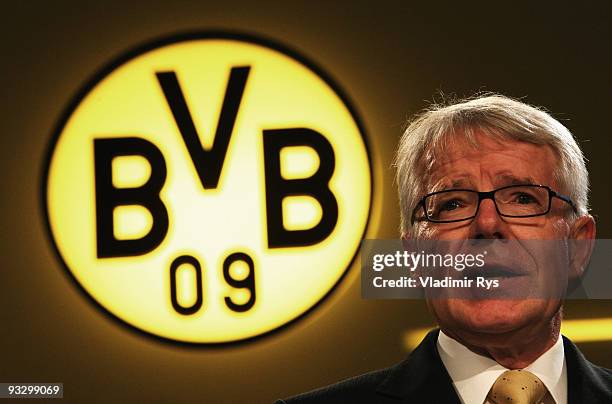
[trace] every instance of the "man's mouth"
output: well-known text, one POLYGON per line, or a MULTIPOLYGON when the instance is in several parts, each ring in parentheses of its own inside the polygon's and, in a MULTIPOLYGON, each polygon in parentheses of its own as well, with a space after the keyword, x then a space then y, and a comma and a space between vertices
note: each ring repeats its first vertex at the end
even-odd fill
POLYGON ((474 279, 479 277, 488 278, 496 278, 500 279, 505 278, 513 278, 523 276, 526 274, 519 270, 505 266, 501 265, 487 265, 480 268, 472 268, 465 271, 467 276, 474 279))

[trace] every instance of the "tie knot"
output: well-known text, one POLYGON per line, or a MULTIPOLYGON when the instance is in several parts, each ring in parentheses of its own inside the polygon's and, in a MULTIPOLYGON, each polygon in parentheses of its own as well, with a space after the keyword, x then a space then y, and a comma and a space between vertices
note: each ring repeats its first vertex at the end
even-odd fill
POLYGON ((541 403, 543 398, 546 394, 547 390, 542 381, 534 374, 525 370, 508 370, 498 377, 492 387, 487 397, 492 402, 496 404, 536 404, 541 403))

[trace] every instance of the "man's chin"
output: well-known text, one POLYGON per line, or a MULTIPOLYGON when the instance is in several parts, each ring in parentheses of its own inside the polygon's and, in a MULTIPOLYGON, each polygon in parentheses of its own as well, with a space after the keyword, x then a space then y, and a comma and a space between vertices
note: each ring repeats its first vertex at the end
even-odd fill
POLYGON ((544 308, 541 301, 530 299, 515 300, 503 299, 471 300, 466 300, 460 299, 451 304, 455 307, 448 307, 454 313, 453 317, 461 323, 460 327, 474 333, 493 334, 506 334, 520 329, 530 324, 544 308))

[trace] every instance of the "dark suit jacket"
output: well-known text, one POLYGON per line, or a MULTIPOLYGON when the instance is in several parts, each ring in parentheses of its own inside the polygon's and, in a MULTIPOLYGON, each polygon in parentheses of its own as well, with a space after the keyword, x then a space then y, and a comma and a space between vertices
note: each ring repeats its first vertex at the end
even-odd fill
MULTIPOLYGON (((392 367, 358 376, 317 390, 284 400, 279 400, 276 404, 321 403, 461 403, 452 385, 452 381, 441 360, 437 348, 438 330, 431 331, 406 360, 392 367)), ((568 389, 568 404, 587 404, 612 403, 612 371, 596 366, 588 361, 571 341, 563 336, 564 350, 567 367, 568 389)))

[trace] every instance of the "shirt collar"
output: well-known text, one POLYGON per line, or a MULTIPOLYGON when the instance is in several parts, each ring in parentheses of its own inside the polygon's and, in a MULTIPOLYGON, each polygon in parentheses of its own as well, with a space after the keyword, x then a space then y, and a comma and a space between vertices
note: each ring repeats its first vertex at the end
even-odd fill
POLYGON ((540 378, 551 394, 557 404, 567 404, 567 371, 565 361, 565 357, 563 343, 560 335, 555 344, 525 369, 531 372, 540 378))
MULTIPOLYGON (((489 390, 497 378, 507 369, 490 358, 475 353, 457 341, 440 331, 438 338, 437 345, 440 356, 453 382, 455 388, 460 398, 463 403, 484 403, 489 390)), ((525 369, 530 371, 540 378, 547 388, 557 404, 567 404, 567 377, 562 339, 559 337, 553 346, 525 369)))

